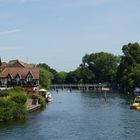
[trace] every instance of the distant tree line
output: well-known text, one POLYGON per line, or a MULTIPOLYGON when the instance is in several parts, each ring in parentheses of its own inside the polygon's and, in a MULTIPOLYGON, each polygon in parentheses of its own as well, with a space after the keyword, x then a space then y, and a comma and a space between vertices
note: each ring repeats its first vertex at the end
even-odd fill
POLYGON ((46 64, 44 63, 39 64, 40 70, 40 82, 43 87, 47 85, 48 88, 50 84, 82 84, 103 83, 109 83, 112 85, 125 91, 130 91, 134 89, 136 87, 140 87, 140 45, 137 43, 130 43, 128 44, 123 46, 122 49, 123 55, 121 56, 116 56, 113 54, 105 52, 87 54, 82 58, 82 62, 74 71, 66 72, 58 72, 46 64))

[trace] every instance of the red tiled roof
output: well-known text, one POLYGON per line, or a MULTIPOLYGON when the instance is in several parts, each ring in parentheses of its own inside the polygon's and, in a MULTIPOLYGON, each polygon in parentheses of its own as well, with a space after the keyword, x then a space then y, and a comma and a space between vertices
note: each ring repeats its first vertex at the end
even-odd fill
POLYGON ((7 67, 9 68, 5 68, 0 74, 0 77, 3 78, 8 77, 6 76, 11 75, 12 78, 14 78, 18 75, 17 74, 21 76, 22 79, 25 79, 27 77, 28 73, 31 73, 33 77, 33 79, 39 79, 39 68, 27 68, 13 67, 7 67))
POLYGON ((20 61, 17 59, 15 60, 10 60, 8 63, 8 67, 20 67, 33 68, 36 66, 32 64, 28 64, 24 62, 20 61), (18 64, 18 66, 14 66, 17 65, 18 64))

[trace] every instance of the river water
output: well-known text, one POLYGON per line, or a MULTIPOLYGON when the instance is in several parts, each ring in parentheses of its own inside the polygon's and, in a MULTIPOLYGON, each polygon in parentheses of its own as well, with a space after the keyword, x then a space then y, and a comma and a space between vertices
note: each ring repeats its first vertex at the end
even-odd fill
POLYGON ((108 93, 106 102, 103 93, 84 92, 80 91, 72 91, 72 93, 65 91, 59 91, 57 94, 54 90, 52 93, 54 101, 50 103, 42 110, 32 113, 28 115, 26 120, 22 121, 11 122, 5 123, 0 123, 0 140, 140 140, 140 111, 132 110, 129 107, 129 98, 127 98, 122 95, 115 93, 108 93))

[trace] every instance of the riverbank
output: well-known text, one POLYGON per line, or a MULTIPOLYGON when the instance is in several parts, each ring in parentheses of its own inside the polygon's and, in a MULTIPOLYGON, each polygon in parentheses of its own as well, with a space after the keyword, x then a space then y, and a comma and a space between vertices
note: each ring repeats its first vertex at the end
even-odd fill
POLYGON ((27 94, 23 88, 19 87, 15 87, 15 88, 3 90, 0 90, 0 122, 5 121, 7 121, 21 119, 27 118, 26 117, 27 112, 31 112, 36 110, 40 108, 41 107, 45 106, 46 102, 45 103, 45 98, 40 95, 36 93, 32 94, 31 96, 27 95, 27 94))
POLYGON ((27 99, 27 112, 32 112, 39 109, 40 107, 41 109, 41 104, 34 104, 36 105, 32 104, 33 100, 34 99, 27 99))

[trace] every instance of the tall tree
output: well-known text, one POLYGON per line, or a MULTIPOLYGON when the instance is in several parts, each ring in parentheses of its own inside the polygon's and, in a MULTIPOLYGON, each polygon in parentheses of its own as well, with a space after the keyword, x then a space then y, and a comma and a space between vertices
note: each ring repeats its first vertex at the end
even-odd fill
POLYGON ((66 72, 58 72, 54 74, 54 77, 52 82, 55 84, 64 84, 65 82, 65 81, 67 74, 66 72))
POLYGON ((113 55, 113 54, 102 52, 98 53, 93 53, 89 55, 88 54, 83 57, 83 62, 81 66, 81 67, 85 72, 86 73, 87 71, 87 79, 89 79, 89 82, 92 83, 106 82, 110 82, 115 80, 117 69, 117 68, 119 61, 118 57, 113 55))
POLYGON ((48 89, 51 83, 53 78, 53 74, 47 70, 43 68, 40 68, 40 83, 41 87, 46 88, 48 89))
POLYGON ((119 66, 118 67, 117 78, 120 85, 120 87, 122 90, 129 91, 133 90, 136 86, 140 86, 139 84, 140 80, 139 81, 140 77, 140 45, 137 43, 129 43, 128 45, 124 45, 122 48, 123 56, 121 57, 121 61, 119 66))

